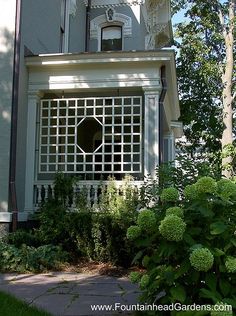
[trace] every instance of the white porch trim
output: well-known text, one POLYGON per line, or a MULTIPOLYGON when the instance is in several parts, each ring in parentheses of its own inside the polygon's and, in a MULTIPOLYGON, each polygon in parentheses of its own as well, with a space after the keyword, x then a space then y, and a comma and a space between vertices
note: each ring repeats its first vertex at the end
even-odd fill
POLYGON ((145 122, 144 127, 144 176, 151 174, 154 178, 155 174, 155 169, 158 164, 159 160, 159 94, 161 90, 161 87, 157 87, 148 87, 150 88, 143 87, 145 97, 144 112, 145 110, 144 118, 145 122))
POLYGON ((33 207, 33 198, 34 188, 33 190, 35 175, 35 157, 36 135, 36 127, 37 113, 38 95, 36 94, 30 94, 29 92, 28 97, 28 105, 27 128, 27 142, 26 161, 26 165, 25 188, 25 211, 32 211, 33 207))

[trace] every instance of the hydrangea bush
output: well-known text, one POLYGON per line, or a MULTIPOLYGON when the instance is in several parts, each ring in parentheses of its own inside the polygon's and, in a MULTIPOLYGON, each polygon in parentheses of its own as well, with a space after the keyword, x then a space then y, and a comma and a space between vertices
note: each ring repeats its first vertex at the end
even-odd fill
MULTIPOLYGON (((141 299, 147 303, 170 304, 174 302, 179 302, 185 304, 228 304, 236 308, 236 184, 230 180, 222 179, 217 181, 210 177, 204 176, 191 185, 187 185, 181 194, 173 187, 166 188, 161 192, 159 202, 153 207, 140 212, 135 226, 130 227, 127 232, 127 237, 139 250, 133 262, 142 265, 146 272, 142 273, 135 272, 131 276, 131 281, 138 282, 142 293, 141 299)), ((234 315, 227 311, 226 315, 234 315)), ((177 312, 170 315, 178 315, 177 312)), ((159 315, 156 311, 154 315, 159 315)), ((210 315, 208 313, 200 315, 210 315)), ((212 311, 211 315, 216 315, 212 311)))

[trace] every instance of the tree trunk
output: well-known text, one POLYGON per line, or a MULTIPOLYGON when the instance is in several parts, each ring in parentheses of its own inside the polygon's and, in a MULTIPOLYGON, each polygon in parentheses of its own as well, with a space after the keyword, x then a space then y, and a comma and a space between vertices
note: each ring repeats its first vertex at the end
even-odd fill
POLYGON ((230 0, 229 3, 229 21, 227 27, 225 24, 225 20, 222 12, 219 10, 219 16, 223 30, 223 34, 225 42, 226 54, 225 67, 224 72, 222 75, 222 79, 223 91, 222 95, 223 111, 223 118, 224 128, 221 141, 222 147, 222 175, 228 178, 232 177, 232 155, 225 155, 226 148, 233 144, 233 101, 234 99, 232 95, 233 79, 233 69, 234 65, 233 52, 234 36, 234 32, 235 4, 234 0, 230 0))

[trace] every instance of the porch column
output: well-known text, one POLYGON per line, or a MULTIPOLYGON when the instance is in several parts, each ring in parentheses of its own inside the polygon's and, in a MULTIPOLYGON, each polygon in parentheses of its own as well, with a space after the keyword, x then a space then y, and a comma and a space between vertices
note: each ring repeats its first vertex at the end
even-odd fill
POLYGON ((173 131, 169 131, 171 132, 164 134, 164 162, 170 162, 175 160, 175 140, 173 131))
POLYGON ((160 87, 143 87, 145 97, 144 112, 144 176, 151 175, 153 178, 155 175, 155 168, 157 167, 159 160, 159 146, 158 142, 159 136, 159 99, 160 87))
POLYGON ((35 93, 28 93, 28 105, 27 128, 27 132, 26 155, 26 165, 25 188, 25 211, 32 211, 34 208, 33 201, 34 191, 35 169, 35 157, 36 135, 36 127, 37 111, 37 107, 39 99, 39 95, 35 93))

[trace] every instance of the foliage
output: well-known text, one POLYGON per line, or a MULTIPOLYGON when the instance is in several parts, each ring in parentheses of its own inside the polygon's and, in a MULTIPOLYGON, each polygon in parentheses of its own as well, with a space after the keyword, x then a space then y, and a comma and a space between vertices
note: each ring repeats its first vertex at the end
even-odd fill
POLYGON ((72 203, 73 195, 73 185, 77 178, 73 177, 61 172, 57 172, 59 173, 56 173, 54 181, 54 198, 58 205, 59 204, 60 204, 65 207, 66 206, 70 205, 72 203))
MULTIPOLYGON (((190 185, 197 181, 198 178, 205 177, 212 177, 218 180, 221 177, 219 167, 214 165, 209 165, 209 163, 205 162, 200 159, 198 160, 196 156, 191 158, 187 155, 182 153, 177 156, 175 163, 171 162, 162 164, 156 169, 156 178, 148 177, 145 179, 144 184, 141 189, 141 197, 140 202, 143 207, 147 205, 154 205, 159 202, 160 196, 165 199, 166 192, 173 192, 173 200, 178 198, 176 191, 171 188, 172 187, 178 189, 180 196, 183 196, 184 190, 187 195, 188 185, 190 185), (168 190, 163 192, 163 188, 168 188, 168 190)), ((190 191, 193 191, 191 186, 190 191)))
POLYGON ((48 269, 57 269, 61 263, 66 261, 67 257, 67 253, 63 251, 60 246, 47 245, 41 246, 37 248, 24 245, 24 244, 19 248, 9 244, 2 242, 0 244, 0 251, 1 255, 0 260, 0 270, 4 272, 7 271, 11 271, 24 272, 28 271, 33 272, 39 272, 44 271, 48 269))
POLYGON ((49 316, 52 315, 44 311, 42 311, 24 302, 23 302, 8 294, 3 292, 0 292, 0 302, 1 300, 0 309, 0 314, 6 316, 11 316, 15 315, 22 316, 49 316))
POLYGON ((115 177, 109 177, 108 184, 103 186, 101 195, 98 207, 100 211, 104 212, 108 212, 120 216, 122 216, 123 212, 125 212, 127 217, 127 215, 132 217, 137 208, 139 201, 137 189, 132 185, 133 178, 127 174, 123 180, 123 185, 119 188, 117 187, 115 177))
POLYGON ((184 190, 185 194, 181 199, 175 201, 175 205, 169 206, 169 199, 160 201, 153 209, 149 210, 149 218, 155 217, 156 226, 160 229, 146 229, 140 223, 141 212, 138 217, 135 228, 129 228, 127 232, 128 239, 139 249, 133 262, 142 264, 147 271, 143 274, 132 274, 131 278, 133 282, 138 282, 142 291, 142 300, 148 303, 169 304, 176 302, 187 304, 216 304, 220 302, 229 304, 236 308, 236 258, 235 254, 236 240, 235 234, 236 220, 236 184, 229 180, 224 179, 217 181, 209 177, 203 177, 184 190), (226 194, 226 188, 230 188, 230 193, 226 194), (176 214, 181 210, 181 217, 176 214), (190 194, 191 190, 195 194, 190 194))
POLYGON ((24 244, 28 246, 30 246, 37 247, 41 245, 41 241, 37 236, 37 235, 32 233, 25 230, 20 230, 20 229, 16 231, 8 234, 5 239, 5 242, 13 245, 18 248, 24 244))
POLYGON ((197 153, 204 154, 205 160, 219 162, 226 155, 231 157, 230 164, 226 167, 235 168, 235 154, 235 146, 232 135, 235 131, 235 124, 232 124, 233 110, 235 107, 236 88, 235 83, 236 68, 234 63, 236 52, 235 45, 232 44, 235 33, 235 0, 226 1, 212 0, 207 1, 195 0, 172 0, 172 5, 174 13, 182 9, 185 15, 185 21, 177 24, 175 38, 177 38, 176 45, 178 50, 177 59, 177 72, 180 96, 181 115, 180 119, 184 124, 184 134, 187 141, 182 144, 183 148, 192 155, 197 153), (224 152, 221 156, 221 148, 224 152))
POLYGON ((159 230, 161 235, 166 239, 170 241, 179 241, 183 239, 183 235, 185 231, 186 227, 186 225, 185 223, 179 216, 171 214, 172 215, 167 215, 160 223, 159 230))
POLYGON ((66 251, 71 251, 76 249, 75 241, 72 240, 70 236, 70 225, 69 214, 64 206, 59 203, 59 204, 54 200, 50 200, 43 205, 40 211, 37 216, 40 224, 38 229, 35 230, 36 239, 37 237, 41 242, 41 244, 46 244, 61 245, 66 251))
POLYGON ((129 215, 125 216, 125 213, 123 213, 124 217, 116 217, 111 214, 103 213, 98 213, 93 215, 94 226, 93 224, 92 233, 95 247, 94 252, 95 259, 102 261, 108 261, 125 266, 129 266, 131 262, 132 258, 134 254, 134 249, 128 242, 126 236, 126 232, 128 228, 135 221, 129 215))
MULTIPOLYGON (((106 187, 104 185, 98 206, 97 204, 98 213, 87 206, 87 192, 82 190, 76 197, 71 196, 72 199, 76 198, 77 208, 73 211, 67 209, 66 204, 61 202, 69 199, 69 194, 65 195, 61 193, 62 198, 58 198, 54 200, 51 199, 44 204, 38 214, 39 224, 39 228, 34 231, 34 235, 44 244, 52 243, 54 245, 61 245, 63 249, 71 253, 75 259, 81 256, 94 260, 110 262, 126 266, 130 264, 134 251, 127 240, 126 235, 127 228, 134 223, 137 216, 138 195, 136 190, 131 184, 132 178, 127 176, 123 181, 122 187, 118 190, 114 178, 111 178, 106 187)), ((67 179, 60 174, 55 179, 54 187, 61 186, 71 188, 71 182, 67 183, 67 179)), ((71 191, 66 190, 67 193, 71 191)))

